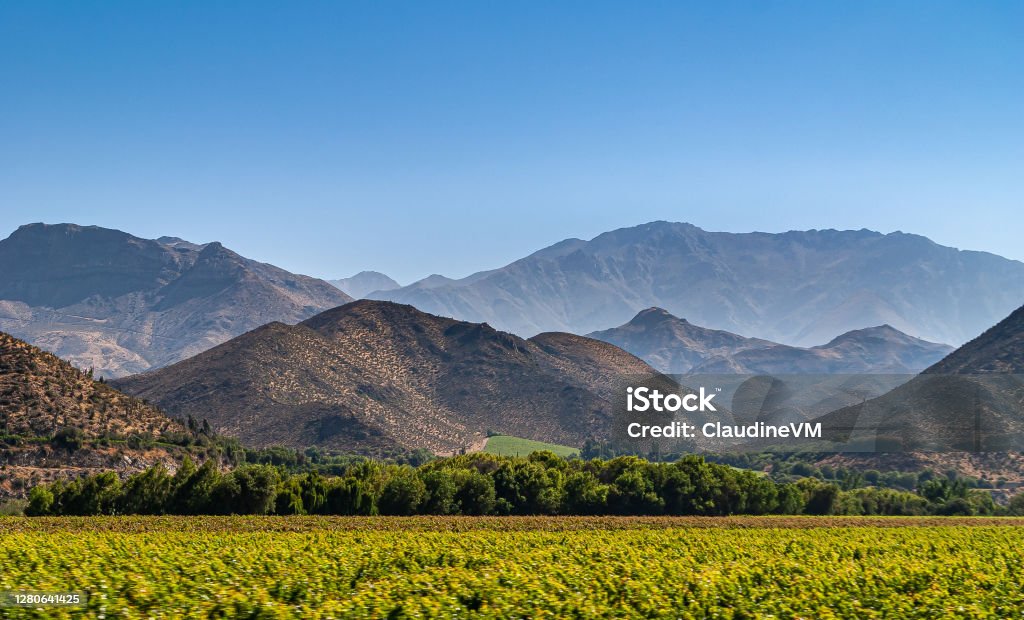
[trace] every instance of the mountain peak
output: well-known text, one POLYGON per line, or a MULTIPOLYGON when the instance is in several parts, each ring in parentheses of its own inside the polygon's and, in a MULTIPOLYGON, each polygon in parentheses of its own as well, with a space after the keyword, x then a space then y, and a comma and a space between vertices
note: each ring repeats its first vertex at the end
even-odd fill
POLYGON ((83 226, 71 223, 65 223, 49 224, 42 222, 35 222, 22 225, 17 228, 14 234, 19 234, 47 232, 56 232, 73 231, 97 227, 83 226))
POLYGON ((661 308, 653 307, 640 312, 628 323, 617 328, 595 332, 591 336, 614 344, 643 359, 662 372, 673 373, 739 373, 766 374, 895 373, 916 372, 937 360, 950 351, 951 347, 910 337, 887 324, 847 332, 833 339, 826 345, 808 348, 795 347, 755 338, 747 338, 727 331, 705 328, 675 317, 661 308))
POLYGON ((400 284, 385 274, 375 271, 364 270, 350 277, 333 280, 329 282, 352 297, 358 299, 365 297, 372 292, 393 290, 399 288, 400 284))
POLYGON ((840 334, 827 343, 814 348, 826 349, 834 347, 846 342, 865 342, 871 340, 889 342, 914 343, 914 342, 943 347, 947 346, 940 343, 931 343, 912 336, 886 323, 881 325, 853 330, 840 334))
POLYGON ((138 239, 134 236, 119 230, 105 228, 93 225, 81 225, 73 223, 65 223, 49 224, 41 222, 20 225, 7 239, 14 240, 21 238, 38 238, 42 237, 57 238, 81 234, 101 236, 106 239, 114 238, 125 239, 138 239))
POLYGON ((216 429, 257 445, 321 446, 366 452, 425 447, 437 453, 451 453, 482 444, 488 430, 573 445, 608 434, 615 386, 627 378, 654 373, 645 363, 614 347, 578 336, 545 335, 533 342, 496 330, 484 323, 470 323, 424 313, 408 305, 372 300, 358 300, 316 315, 298 325, 256 329, 171 367, 117 381, 128 391, 158 403, 180 416, 204 411, 216 429))
POLYGON ((0 243, 0 299, 22 302, 30 306, 43 306, 51 308, 63 308, 96 296, 109 298, 123 295, 132 291, 157 288, 173 278, 179 267, 180 258, 168 248, 154 241, 140 239, 122 231, 91 226, 84 227, 73 224, 32 224, 21 228, 0 243))
POLYGON ((689 324, 687 320, 683 318, 677 317, 661 307, 650 307, 639 312, 629 322, 629 324, 659 323, 666 321, 672 321, 684 324, 689 324))
POLYGON ((661 372, 681 374, 689 372, 710 359, 730 356, 739 351, 751 348, 761 348, 776 344, 771 342, 754 338, 748 338, 726 331, 707 328, 677 317, 660 307, 653 307, 640 311, 630 322, 615 328, 593 332, 589 336, 617 346, 630 353, 639 357, 661 372))
POLYGON ((205 254, 210 255, 217 254, 226 252, 232 254, 236 254, 223 246, 221 242, 217 241, 213 241, 204 245, 199 255, 205 254))
POLYGON ((318 329, 323 326, 335 324, 347 317, 382 318, 389 320, 415 320, 432 315, 423 312, 410 305, 387 301, 364 299, 359 299, 327 310, 305 320, 301 324, 314 329, 318 329))

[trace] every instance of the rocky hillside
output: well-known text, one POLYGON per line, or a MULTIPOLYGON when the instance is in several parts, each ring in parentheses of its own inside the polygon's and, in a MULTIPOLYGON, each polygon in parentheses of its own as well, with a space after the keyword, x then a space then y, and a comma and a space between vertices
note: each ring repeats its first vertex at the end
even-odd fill
POLYGON ((368 452, 394 448, 427 448, 439 454, 482 447, 488 431, 571 445, 608 432, 615 390, 626 380, 654 373, 647 363, 606 343, 570 334, 544 334, 528 340, 482 325, 429 315, 404 304, 363 300, 324 312, 297 325, 269 324, 170 367, 117 381, 118 387, 156 403, 175 415, 209 419, 217 431, 253 445, 319 446, 368 452))
POLYGON ((167 417, 154 407, 136 398, 123 394, 56 357, 0 331, 0 484, 0 497, 24 495, 32 483, 106 470, 136 471, 162 461, 172 467, 181 456, 158 447, 143 447, 152 440, 184 436, 188 432, 181 424, 167 417), (130 446, 131 438, 148 440, 130 446))
POLYGON ((812 346, 863 326, 889 324, 899 331, 933 342, 961 344, 1008 314, 1020 304, 1019 292, 1024 289, 1024 264, 990 254, 945 247, 913 234, 825 230, 794 231, 778 234, 709 232, 688 224, 656 222, 605 233, 589 241, 569 239, 503 267, 455 281, 436 277, 395 290, 375 293, 371 297, 409 303, 427 312, 478 322, 526 336, 546 331, 565 331, 582 334, 624 323, 644 308, 659 307, 699 325, 740 334, 751 334, 789 345, 812 346))
POLYGON ((49 436, 64 428, 75 428, 92 437, 117 435, 148 434, 158 437, 165 432, 183 432, 181 425, 165 416, 156 408, 136 398, 123 394, 77 369, 67 362, 0 331, 0 427, 4 435, 49 436))
POLYGON ((97 375, 112 377, 135 373, 181 360, 272 320, 295 322, 351 300, 349 296, 324 281, 296 274, 242 257, 217 243, 198 245, 175 238, 141 239, 120 231, 90 226, 33 224, 21 227, 0 245, 0 328, 54 353, 84 369, 93 368, 97 375))

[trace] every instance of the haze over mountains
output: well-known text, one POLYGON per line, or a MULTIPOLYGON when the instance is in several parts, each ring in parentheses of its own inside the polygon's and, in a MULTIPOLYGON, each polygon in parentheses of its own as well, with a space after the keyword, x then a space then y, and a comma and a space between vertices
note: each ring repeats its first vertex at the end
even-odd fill
POLYGON ((488 431, 571 445, 608 434, 616 385, 636 376, 650 376, 654 371, 641 360, 607 343, 569 334, 542 334, 527 340, 489 327, 430 315, 407 305, 363 300, 324 312, 296 325, 272 323, 238 337, 197 356, 171 366, 115 382, 121 389, 156 403, 174 415, 209 419, 215 430, 254 445, 318 446, 367 452, 425 447, 439 454, 482 447, 488 431))
POLYGON ((351 301, 351 297, 324 281, 296 274, 243 257, 215 242, 200 246, 171 236, 149 241, 119 231, 92 226, 31 224, 23 226, 0 244, 0 328, 55 353, 82 368, 94 368, 98 375, 114 377, 135 373, 183 359, 270 321, 299 321, 331 307, 351 301))
POLYGON ((568 239, 508 265, 455 281, 438 276, 396 290, 372 293, 369 297, 408 303, 428 312, 488 324, 525 336, 549 330, 587 333, 624 323, 644 308, 659 307, 699 325, 797 346, 814 346, 849 331, 882 324, 921 339, 958 345, 991 326, 1019 305, 1024 287, 1024 264, 987 253, 957 250, 913 234, 825 230, 794 231, 780 234, 709 232, 684 223, 655 222, 605 233, 589 241, 568 239))
POLYGON ((674 316, 661 308, 651 308, 642 311, 627 323, 619 327, 591 333, 587 336, 614 344, 643 359, 659 371, 674 374, 694 373, 699 374, 836 374, 841 373, 904 374, 917 373, 941 359, 954 349, 947 345, 933 343, 911 337, 887 325, 851 331, 836 337, 826 344, 807 348, 794 347, 756 338, 749 338, 721 330, 708 329, 674 316))

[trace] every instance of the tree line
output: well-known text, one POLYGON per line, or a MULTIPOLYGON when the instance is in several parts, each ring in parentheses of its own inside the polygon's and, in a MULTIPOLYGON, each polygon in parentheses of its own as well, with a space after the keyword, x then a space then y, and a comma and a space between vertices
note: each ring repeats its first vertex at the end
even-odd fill
MULTIPOLYGON (((353 462, 338 476, 325 476, 316 471, 290 473, 287 468, 268 464, 246 464, 224 472, 212 458, 197 466, 188 456, 173 474, 160 464, 121 480, 116 473, 108 472, 34 487, 30 493, 26 515, 202 514, 461 515, 673 515, 862 514, 866 515, 993 514, 1007 511, 995 505, 990 495, 945 479, 929 480, 914 492, 872 487, 844 490, 838 485, 813 478, 781 483, 759 473, 708 462, 703 457, 690 455, 670 463, 652 462, 631 455, 605 459, 564 459, 549 452, 536 452, 527 457, 504 457, 479 453, 434 460, 418 466, 371 460, 353 462)), ((1009 509, 1024 512, 1024 496, 1017 497, 1009 509)))

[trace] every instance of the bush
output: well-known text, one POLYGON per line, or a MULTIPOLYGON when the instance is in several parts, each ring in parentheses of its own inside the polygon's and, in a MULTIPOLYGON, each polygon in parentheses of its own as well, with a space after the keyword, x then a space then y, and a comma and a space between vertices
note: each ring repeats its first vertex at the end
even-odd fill
POLYGON ((48 486, 42 485, 32 489, 29 494, 29 503, 25 510, 26 516, 43 516, 51 514, 55 499, 54 495, 48 486))
POLYGON ((74 452, 83 446, 85 439, 84 433, 81 429, 75 428, 62 428, 53 437, 53 444, 70 452, 74 452))

